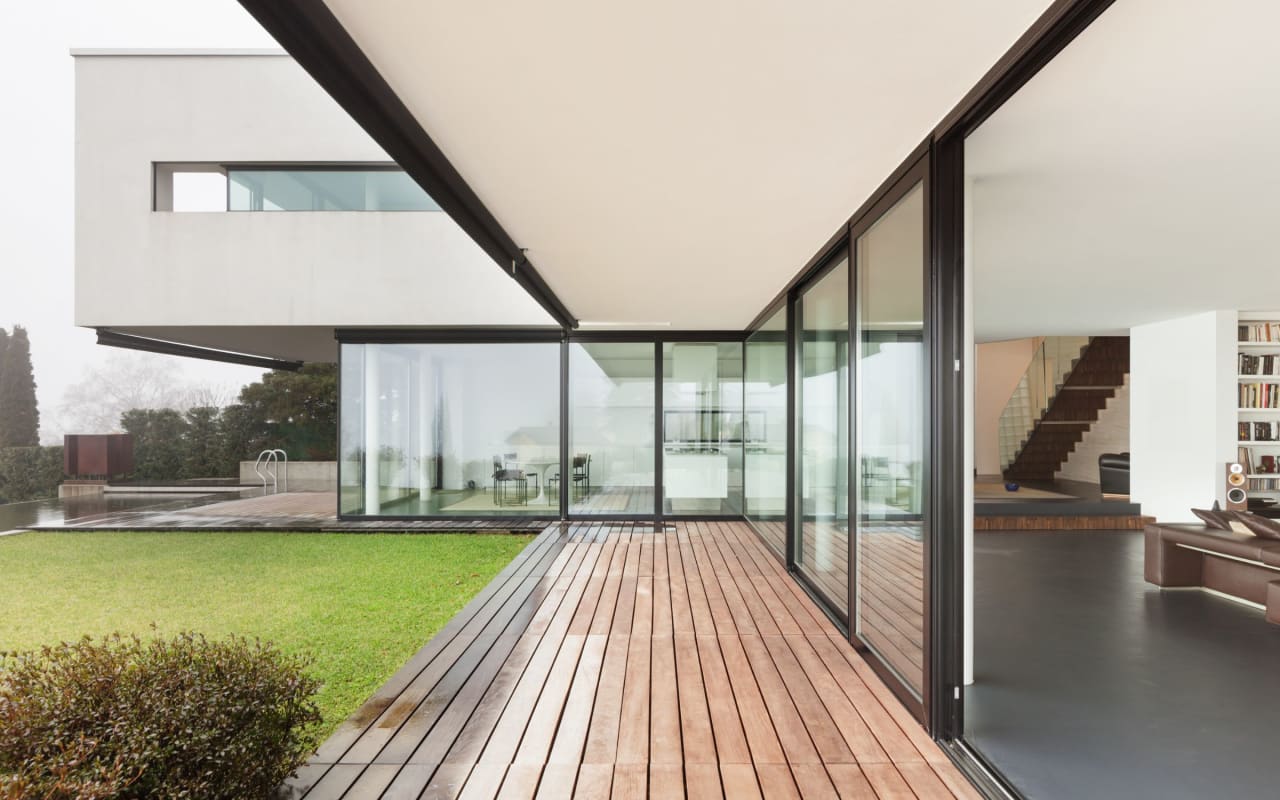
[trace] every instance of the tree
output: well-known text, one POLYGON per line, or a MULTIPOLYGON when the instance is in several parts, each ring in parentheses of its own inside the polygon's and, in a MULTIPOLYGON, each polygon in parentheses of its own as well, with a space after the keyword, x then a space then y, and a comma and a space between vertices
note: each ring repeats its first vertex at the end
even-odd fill
POLYGON ((264 374, 262 381, 245 386, 241 391, 240 400, 251 420, 265 429, 274 446, 283 448, 294 459, 331 460, 336 459, 337 441, 337 370, 335 364, 305 364, 298 372, 275 371, 264 374))
POLYGON ((141 480, 158 481, 172 481, 188 477, 185 456, 187 423, 182 414, 173 409, 134 409, 123 413, 120 426, 134 437, 135 476, 141 480))
POLYGON ((0 447, 30 447, 39 445, 39 414, 36 397, 36 387, 30 354, 30 344, 25 328, 15 325, 4 348, 2 365, 0 363, 0 447))
POLYGON ((240 461, 253 460, 263 449, 268 449, 269 433, 266 423, 256 418, 247 407, 241 404, 233 404, 223 409, 219 419, 217 453, 219 474, 238 477, 240 461))
POLYGON ((220 433, 220 409, 209 406, 198 406, 188 410, 185 415, 184 445, 183 450, 185 476, 192 478, 230 477, 236 473, 224 472, 219 457, 220 433))
POLYGON ((66 433, 105 433, 119 430, 121 417, 128 410, 171 408, 181 411, 200 406, 224 406, 234 397, 227 390, 211 385, 191 384, 185 381, 181 363, 176 359, 137 353, 113 352, 97 365, 86 370, 80 380, 66 389, 58 413, 58 423, 66 433))

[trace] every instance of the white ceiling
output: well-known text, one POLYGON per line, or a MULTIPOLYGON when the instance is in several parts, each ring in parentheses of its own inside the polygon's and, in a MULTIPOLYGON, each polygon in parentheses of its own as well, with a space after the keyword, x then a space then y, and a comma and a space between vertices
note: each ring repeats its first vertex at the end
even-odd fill
POLYGON ((677 329, 738 329, 746 325, 1045 9, 1049 0, 910 0, 818 0, 802 4, 773 0, 621 4, 566 0, 531 3, 327 0, 328 5, 478 196, 529 257, 573 314, 583 321, 667 323, 677 329))
POLYGON ((975 336, 981 342, 1028 336, 1119 333, 1135 325, 1216 309, 1272 309, 1280 307, 1280 277, 1273 235, 1280 217, 1280 57, 1273 34, 1280 24, 1280 5, 1252 1, 1128 0, 1116 3, 967 141, 966 160, 971 179, 975 336))

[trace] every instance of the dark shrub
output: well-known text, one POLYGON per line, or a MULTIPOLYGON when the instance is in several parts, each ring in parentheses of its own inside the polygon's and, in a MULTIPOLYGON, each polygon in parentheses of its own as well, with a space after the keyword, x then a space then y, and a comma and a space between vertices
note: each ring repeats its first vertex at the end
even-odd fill
POLYGON ((0 503, 12 503, 56 497, 59 485, 63 477, 63 447, 10 447, 0 448, 0 503))
POLYGON ((314 725, 321 719, 313 698, 319 683, 304 674, 305 660, 281 653, 275 646, 237 637, 212 642, 197 634, 185 633, 170 639, 143 640, 116 634, 98 642, 89 638, 21 654, 0 654, 0 797, 21 798, 269 798, 284 779, 304 762, 314 747, 314 725))

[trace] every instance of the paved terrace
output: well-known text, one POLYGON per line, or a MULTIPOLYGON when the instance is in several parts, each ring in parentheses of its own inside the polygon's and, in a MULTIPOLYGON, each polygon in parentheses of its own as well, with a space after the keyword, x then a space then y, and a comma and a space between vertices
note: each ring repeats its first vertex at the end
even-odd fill
POLYGON ((673 523, 660 530, 637 524, 557 524, 547 528, 521 555, 333 734, 289 787, 294 798, 686 797, 975 798, 979 796, 745 524, 673 523))

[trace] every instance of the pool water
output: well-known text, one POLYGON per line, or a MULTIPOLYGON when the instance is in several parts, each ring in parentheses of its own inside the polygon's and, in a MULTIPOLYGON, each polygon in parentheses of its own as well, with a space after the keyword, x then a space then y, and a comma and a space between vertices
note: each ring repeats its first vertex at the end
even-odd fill
POLYGON ((107 513, 153 509, 158 510, 174 510, 194 507, 222 500, 235 499, 235 494, 197 494, 187 495, 161 494, 124 494, 118 493, 33 501, 0 505, 0 532, 36 526, 58 525, 71 520, 107 513))

